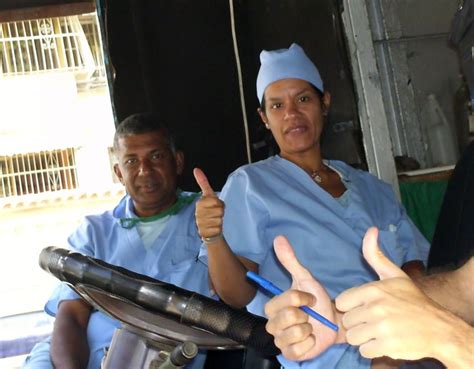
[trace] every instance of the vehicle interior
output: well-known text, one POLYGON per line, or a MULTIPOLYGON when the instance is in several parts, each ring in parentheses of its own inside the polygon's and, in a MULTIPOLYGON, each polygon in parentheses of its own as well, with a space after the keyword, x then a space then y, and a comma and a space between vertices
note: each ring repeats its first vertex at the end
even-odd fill
MULTIPOLYGON (((323 157, 344 161, 356 168, 368 171, 392 185, 411 218, 435 250, 430 263, 436 267, 455 262, 470 252, 473 236, 466 221, 470 216, 468 202, 470 163, 454 169, 474 138, 474 116, 466 63, 472 68, 472 52, 469 61, 450 37, 460 0, 297 0, 162 1, 102 0, 3 0, 0 4, 0 86, 0 100, 6 104, 0 110, 0 180, 0 219, 5 221, 0 233, 21 229, 4 240, 5 244, 21 242, 15 234, 22 233, 22 242, 41 244, 12 251, 14 259, 27 255, 24 269, 4 259, 2 285, 10 275, 22 274, 24 294, 32 290, 29 283, 36 279, 46 291, 59 280, 67 282, 96 308, 120 320, 126 327, 103 368, 177 368, 193 359, 194 345, 211 349, 205 368, 268 369, 280 367, 273 356, 279 352, 264 328, 266 320, 202 297, 203 311, 198 320, 185 320, 176 306, 188 306, 189 292, 97 261, 66 253, 59 242, 64 233, 48 238, 23 234, 22 224, 33 224, 32 213, 53 225, 57 220, 82 215, 91 209, 82 203, 113 201, 124 194, 116 179, 107 178, 112 187, 93 188, 96 178, 60 182, 60 199, 55 188, 31 184, 20 190, 24 171, 18 163, 37 159, 47 151, 87 146, 77 140, 84 117, 74 119, 72 112, 62 112, 51 131, 64 130, 50 150, 46 143, 53 135, 37 117, 45 100, 55 100, 55 108, 47 108, 56 115, 68 88, 96 97, 98 85, 102 92, 100 103, 107 102, 107 112, 86 108, 97 120, 85 125, 89 133, 107 119, 103 137, 110 137, 116 124, 134 112, 158 111, 168 124, 186 154, 185 168, 178 185, 185 190, 199 191, 191 170, 196 166, 204 169, 215 190, 220 190, 233 169, 276 155, 278 148, 257 114, 258 102, 255 91, 260 51, 289 47, 294 41, 303 47, 319 69, 332 99, 322 143, 323 157), (77 35, 78 44, 71 48, 85 61, 72 66, 72 51, 61 60, 67 60, 67 67, 52 62, 61 38, 72 40, 77 35), (43 128, 45 145, 31 145, 21 132, 39 133, 43 128), (44 73, 49 79, 35 90, 26 78, 44 73), (155 300, 142 299, 137 291, 144 285, 153 286, 155 300), (9 97, 38 104, 8 110, 9 97), (136 362, 123 364, 121 353, 140 352, 136 362), (460 241, 448 249, 452 227, 456 227, 460 241), (101 273, 111 273, 110 283, 96 284, 101 273), (30 123, 10 128, 17 114, 30 123), (44 42, 35 52, 34 42, 22 44, 27 38, 44 42), (165 305, 171 295, 179 299, 175 307, 165 305), (89 40, 90 51, 85 53, 79 43, 89 40), (40 99, 44 87, 52 97, 40 99), (66 37, 67 22, 71 22, 71 34, 66 37), (444 196, 450 196, 450 205, 443 205, 444 196), (69 209, 48 213, 66 204, 69 209), (94 28, 94 45, 88 30, 94 28), (81 278, 74 272, 80 263, 81 278), (41 68, 36 60, 45 57, 41 68), (63 73, 57 79, 50 72, 63 73), (76 182, 88 185, 80 190, 76 182), (112 288, 118 282, 124 290, 112 288), (84 67, 89 59, 93 69, 84 67), (50 61, 44 56, 49 49, 50 61)), ((42 323, 47 329, 35 332, 27 327, 22 338, 7 332, 1 341, 0 368, 19 368, 18 361, 6 361, 11 357, 24 357, 35 344, 49 334, 53 320, 42 323)), ((13 332, 18 323, 14 316, 40 311, 45 295, 30 294, 33 305, 9 295, 12 288, 2 287, 2 300, 19 302, 0 314, 1 325, 13 332)), ((92 163, 94 144, 89 154, 75 157, 78 165, 92 163)), ((99 162, 110 172, 111 165, 108 156, 99 162)), ((72 156, 63 150, 62 158, 72 156)))

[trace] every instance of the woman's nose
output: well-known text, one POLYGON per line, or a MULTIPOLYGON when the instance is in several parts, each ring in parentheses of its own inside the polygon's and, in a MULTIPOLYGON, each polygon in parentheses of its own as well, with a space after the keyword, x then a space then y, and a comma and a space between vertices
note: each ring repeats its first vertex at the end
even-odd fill
POLYGON ((297 114, 297 107, 295 103, 291 102, 285 105, 285 118, 290 118, 296 114, 297 114))

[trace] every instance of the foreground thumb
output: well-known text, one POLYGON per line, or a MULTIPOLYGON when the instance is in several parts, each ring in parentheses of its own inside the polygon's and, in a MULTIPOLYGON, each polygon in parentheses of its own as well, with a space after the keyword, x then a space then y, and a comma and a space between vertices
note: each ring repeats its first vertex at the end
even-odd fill
POLYGON ((291 245, 287 239, 283 236, 277 236, 274 240, 274 249, 278 259, 285 268, 292 276, 294 281, 296 279, 307 278, 312 275, 305 267, 301 265, 297 258, 291 245))
POLYGON ((374 227, 370 227, 366 233, 363 240, 363 254, 365 259, 378 275, 381 280, 389 278, 398 277, 406 277, 407 275, 396 265, 384 255, 379 246, 377 241, 378 235, 378 229, 374 227))

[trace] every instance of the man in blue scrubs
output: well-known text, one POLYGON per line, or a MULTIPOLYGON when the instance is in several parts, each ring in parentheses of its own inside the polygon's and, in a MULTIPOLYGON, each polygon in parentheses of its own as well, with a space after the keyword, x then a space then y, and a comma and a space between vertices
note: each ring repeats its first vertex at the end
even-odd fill
MULTIPOLYGON (((177 189, 177 176, 182 172, 184 160, 183 153, 177 150, 167 129, 154 113, 131 115, 118 125, 114 139, 114 151, 118 161, 114 167, 115 173, 126 189, 127 194, 114 209, 99 215, 87 216, 81 226, 69 237, 68 242, 73 250, 131 270, 209 296, 207 267, 196 260, 202 242, 196 230, 194 214, 197 194, 184 192, 177 189)), ((27 359, 23 368, 41 369, 45 368, 78 369, 99 369, 105 348, 109 346, 114 330, 119 326, 118 322, 95 310, 66 285, 61 283, 45 306, 46 312, 57 317, 51 339, 37 345, 27 359)), ((199 354, 187 368, 203 368, 205 354, 199 354)))

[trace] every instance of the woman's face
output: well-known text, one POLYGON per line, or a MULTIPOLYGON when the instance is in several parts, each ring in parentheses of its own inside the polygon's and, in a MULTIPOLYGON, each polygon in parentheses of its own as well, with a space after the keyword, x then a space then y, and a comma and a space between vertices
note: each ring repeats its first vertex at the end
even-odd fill
POLYGON ((304 153, 319 146, 321 133, 323 128, 324 115, 326 115, 330 101, 330 96, 326 91, 322 98, 308 82, 298 79, 282 79, 271 84, 266 88, 264 96, 265 100, 265 111, 259 110, 260 116, 263 122, 267 124, 273 135, 280 149, 280 154, 286 158, 290 156, 304 153))

